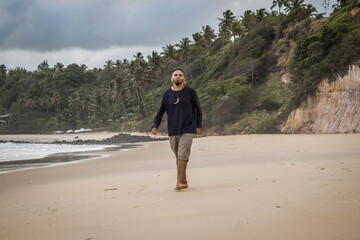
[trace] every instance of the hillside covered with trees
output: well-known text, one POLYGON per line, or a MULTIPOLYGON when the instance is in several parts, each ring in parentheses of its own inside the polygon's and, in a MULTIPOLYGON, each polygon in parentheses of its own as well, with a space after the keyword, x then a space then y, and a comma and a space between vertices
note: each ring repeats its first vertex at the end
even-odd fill
MULTIPOLYGON (((360 57, 360 0, 338 0, 328 18, 319 13, 311 4, 305 4, 303 0, 273 0, 272 12, 268 12, 263 8, 255 11, 247 10, 238 17, 230 10, 223 11, 223 17, 219 18, 218 33, 208 25, 192 35, 192 39, 185 37, 176 44, 167 44, 161 53, 153 51, 151 55, 145 56, 139 51, 132 60, 108 60, 102 69, 98 68, 90 69, 85 65, 71 64, 65 67, 61 62, 51 67, 46 60, 39 64, 37 70, 31 71, 21 68, 9 69, 4 65, 0 65, 0 133, 48 133, 59 130, 86 128, 114 131, 150 131, 152 120, 158 108, 162 93, 170 86, 170 70, 176 66, 182 66, 185 71, 187 84, 197 90, 203 110, 204 131, 210 134, 269 133, 279 133, 279 126, 284 123, 290 113, 308 94, 312 94, 320 80, 325 78, 332 79, 346 71, 349 65, 357 61, 360 57)), ((166 124, 162 124, 159 130, 166 133, 166 124)))

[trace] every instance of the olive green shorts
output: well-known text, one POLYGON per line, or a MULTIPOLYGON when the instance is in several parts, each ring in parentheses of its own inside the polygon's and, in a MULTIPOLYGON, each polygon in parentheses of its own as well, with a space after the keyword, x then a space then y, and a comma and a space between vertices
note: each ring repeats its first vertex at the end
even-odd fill
POLYGON ((174 136, 170 136, 169 139, 171 148, 175 155, 177 160, 183 160, 187 161, 189 160, 190 152, 194 134, 190 133, 187 133, 183 134, 174 136))

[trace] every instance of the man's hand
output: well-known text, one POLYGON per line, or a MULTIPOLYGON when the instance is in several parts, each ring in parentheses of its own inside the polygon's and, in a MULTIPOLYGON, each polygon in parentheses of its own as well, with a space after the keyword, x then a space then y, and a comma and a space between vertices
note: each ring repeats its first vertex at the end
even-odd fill
POLYGON ((200 134, 200 128, 196 128, 196 134, 200 134))
POLYGON ((156 127, 152 128, 152 133, 155 135, 157 135, 158 128, 154 128, 156 127))

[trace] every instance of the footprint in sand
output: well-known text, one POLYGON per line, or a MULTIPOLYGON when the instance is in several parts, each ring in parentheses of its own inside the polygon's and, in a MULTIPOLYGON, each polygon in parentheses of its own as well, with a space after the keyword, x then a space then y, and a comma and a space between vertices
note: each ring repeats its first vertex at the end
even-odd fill
POLYGON ((295 166, 295 163, 285 162, 279 163, 282 165, 286 165, 295 166))
POLYGON ((199 149, 199 151, 205 152, 209 152, 209 149, 205 149, 201 148, 203 149, 199 149))
POLYGON ((55 213, 58 209, 57 208, 53 209, 52 209, 48 207, 47 210, 52 213, 55 213))
POLYGON ((351 172, 353 170, 350 168, 342 168, 341 170, 348 172, 351 172))
POLYGON ((139 192, 143 191, 148 187, 146 186, 142 186, 138 188, 137 191, 139 192))
POLYGON ((131 192, 130 190, 129 193, 136 192, 140 192, 145 190, 146 188, 147 190, 147 186, 143 185, 141 186, 132 188, 131 192))

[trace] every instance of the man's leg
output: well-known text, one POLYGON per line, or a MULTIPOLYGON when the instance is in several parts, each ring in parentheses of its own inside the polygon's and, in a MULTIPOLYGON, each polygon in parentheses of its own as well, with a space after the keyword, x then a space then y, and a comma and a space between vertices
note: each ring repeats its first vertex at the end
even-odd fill
POLYGON ((179 137, 181 136, 170 136, 169 139, 170 146, 175 155, 176 159, 176 166, 178 166, 178 149, 179 137))
MULTIPOLYGON (((179 161, 178 158, 178 149, 180 137, 180 135, 176 135, 178 136, 170 136, 169 138, 170 146, 175 155, 176 159, 177 175, 177 183, 181 182, 180 181, 179 161)), ((179 184, 177 184, 175 188, 175 190, 181 190, 181 188, 177 186, 179 184)))
POLYGON ((178 160, 177 171, 177 184, 175 188, 175 190, 179 190, 187 188, 188 186, 186 179, 186 175, 187 161, 183 160, 178 160))
MULTIPOLYGON (((186 172, 186 170, 184 174, 184 179, 185 183, 187 183, 186 172)), ((179 160, 177 158, 176 161, 176 167, 178 167, 179 160)))
POLYGON ((179 190, 184 189, 188 187, 186 175, 187 161, 188 163, 190 152, 191 146, 192 144, 193 134, 184 134, 180 136, 180 137, 178 145, 178 150, 177 171, 177 184, 175 188, 175 190, 179 190))

